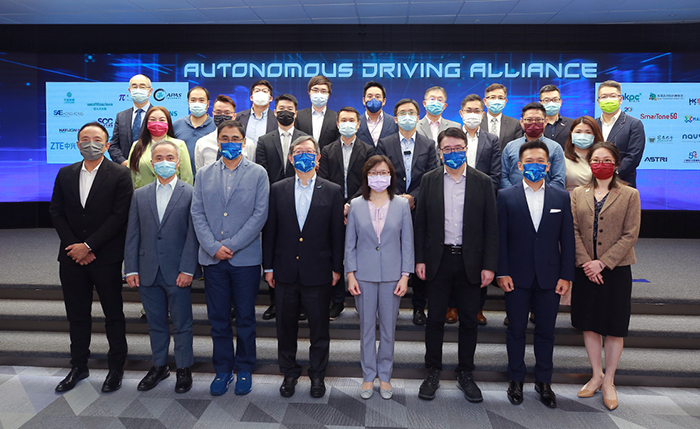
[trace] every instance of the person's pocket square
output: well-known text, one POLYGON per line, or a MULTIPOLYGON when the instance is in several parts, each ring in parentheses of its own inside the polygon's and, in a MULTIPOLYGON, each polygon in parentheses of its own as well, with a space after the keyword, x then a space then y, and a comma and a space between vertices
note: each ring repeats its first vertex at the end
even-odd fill
POLYGON ((561 211, 561 209, 552 209, 551 208, 550 213, 560 213, 561 211))

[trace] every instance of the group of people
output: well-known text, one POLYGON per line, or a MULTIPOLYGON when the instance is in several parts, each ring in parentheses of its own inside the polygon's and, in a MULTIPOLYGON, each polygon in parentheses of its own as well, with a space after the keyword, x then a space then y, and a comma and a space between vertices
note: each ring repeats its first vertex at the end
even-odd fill
POLYGON ((276 319, 282 397, 292 397, 302 368, 296 360, 298 320, 309 320, 311 397, 325 396, 324 374, 329 360, 329 324, 343 312, 346 290, 354 296, 361 332, 362 398, 371 398, 378 377, 381 398, 390 399, 395 331, 401 297, 412 287, 413 323, 425 326, 425 378, 417 396, 431 401, 440 386, 444 324, 459 321, 457 382, 469 402, 484 400, 473 376, 478 324, 486 323, 482 310, 487 285, 494 283, 505 291, 509 388, 507 396, 515 406, 523 401, 525 337, 529 318, 534 314, 535 388, 546 407, 557 407, 551 384, 554 329, 558 308, 571 290, 572 324, 583 333, 593 375, 578 395, 589 398, 601 389, 607 408, 618 407, 613 380, 630 320, 631 270, 640 221, 640 202, 634 175, 645 145, 642 123, 621 111, 621 84, 610 80, 600 84, 597 99, 603 113, 597 120, 585 115, 574 120, 561 116, 562 95, 554 84, 542 87, 538 101, 524 105, 520 121, 503 115, 508 89, 497 83, 486 88, 485 98, 471 93, 460 104, 461 125, 443 118, 448 96, 442 87, 429 87, 422 102, 427 115, 419 120, 420 103, 406 97, 395 104, 392 115, 383 111, 387 96, 382 84, 368 81, 363 90, 364 114, 349 106, 334 112, 327 107, 333 84, 326 76, 314 76, 307 85, 312 108, 299 110, 296 97, 286 93, 273 98, 272 84, 260 79, 250 88, 251 109, 239 112, 230 96, 217 95, 209 117, 210 93, 198 86, 188 92, 190 115, 173 123, 166 108, 150 105, 151 81, 139 74, 128 83, 134 107, 118 113, 112 138, 101 124, 92 121, 79 130, 77 143, 84 160, 60 169, 49 209, 61 242, 58 261, 70 328, 72 369, 55 390, 68 391, 88 375, 92 292, 95 287, 105 314, 109 370, 102 391, 119 390, 127 351, 121 293, 122 269, 129 287, 138 288, 150 328, 153 365, 137 387, 147 391, 169 376, 168 353, 172 320, 176 368, 176 393, 188 392, 192 384, 193 349, 191 284, 202 268, 216 375, 209 389, 212 395, 223 395, 235 377, 235 394, 249 394, 256 362, 255 305, 262 275, 270 290, 270 303, 262 319, 276 319), (232 319, 236 327, 236 347, 233 342, 232 319), (605 372, 600 357, 605 344, 605 372))

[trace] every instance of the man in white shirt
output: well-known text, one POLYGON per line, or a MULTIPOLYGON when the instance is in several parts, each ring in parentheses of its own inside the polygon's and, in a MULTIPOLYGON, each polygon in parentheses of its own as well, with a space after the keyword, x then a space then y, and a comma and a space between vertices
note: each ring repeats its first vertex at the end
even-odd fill
POLYGON ((488 113, 484 117, 481 124, 481 129, 497 136, 499 140, 502 151, 509 142, 518 138, 524 135, 523 129, 517 119, 503 115, 503 111, 507 103, 507 88, 501 84, 494 83, 488 86, 485 91, 484 101, 488 109, 488 113))
POLYGON ((417 132, 429 138, 435 142, 437 152, 437 137, 441 131, 451 127, 460 127, 459 123, 443 118, 442 115, 447 106, 447 96, 444 88, 437 86, 433 86, 426 91, 424 97, 423 105, 426 110, 426 115, 419 122, 417 132))
POLYGON ((312 135, 322 149, 327 145, 337 140, 339 137, 338 129, 336 125, 337 119, 337 114, 335 111, 328 109, 327 104, 332 91, 332 83, 326 76, 318 75, 311 78, 308 84, 308 91, 312 107, 298 111, 295 123, 295 127, 308 135, 312 135))

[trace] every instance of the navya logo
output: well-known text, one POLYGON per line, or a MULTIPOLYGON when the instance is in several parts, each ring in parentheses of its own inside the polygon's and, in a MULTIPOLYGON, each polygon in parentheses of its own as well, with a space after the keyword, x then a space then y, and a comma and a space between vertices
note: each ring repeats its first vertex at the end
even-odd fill
POLYGON ((64 104, 75 104, 75 98, 73 98, 73 96, 71 92, 69 92, 66 95, 65 99, 64 97, 64 104))
POLYGON ((625 93, 622 95, 622 99, 627 102, 640 102, 642 94, 643 93, 635 94, 629 94, 625 93))
POLYGON ((61 110, 54 110, 54 113, 53 111, 54 116, 65 117, 80 116, 84 116, 84 112, 79 112, 81 111, 76 112, 72 112, 61 110))
POLYGON ((649 136, 648 139, 649 143, 672 143, 673 139, 673 136, 667 135, 659 135, 655 136, 649 136))
POLYGON ((643 160, 646 162, 657 163, 664 163, 668 162, 668 161, 667 157, 647 157, 643 160))
POLYGON ((629 113, 633 111, 633 108, 628 106, 626 106, 623 108, 623 112, 628 113, 629 113))
POLYGON ((692 123, 695 121, 700 121, 700 117, 696 117, 691 115, 686 115, 684 121, 686 123, 692 123))
POLYGON ((182 98, 182 93, 169 93, 163 89, 159 87, 154 93, 154 98, 155 100, 160 102, 166 100, 181 100, 182 98))
POLYGON ((693 106, 700 105, 700 98, 692 98, 688 100, 690 106, 693 106))
POLYGON ((700 140, 700 134, 683 134, 682 137, 682 141, 687 142, 699 142, 700 140))

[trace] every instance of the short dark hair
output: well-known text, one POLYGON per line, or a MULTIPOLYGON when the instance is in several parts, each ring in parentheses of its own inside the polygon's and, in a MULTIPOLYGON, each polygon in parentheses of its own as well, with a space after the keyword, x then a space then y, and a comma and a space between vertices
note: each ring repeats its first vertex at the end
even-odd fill
POLYGON ((201 86, 196 86, 188 90, 187 97, 188 101, 192 91, 197 90, 202 90, 205 92, 207 100, 208 102, 210 99, 210 95, 209 91, 205 88, 201 86))
POLYGON ((394 166, 389 158, 384 155, 374 155, 367 160, 364 165, 362 171, 362 195, 365 200, 369 200, 370 194, 370 188, 368 182, 368 173, 373 167, 382 162, 386 163, 390 171, 391 181, 389 186, 387 189, 390 199, 394 198, 396 190, 396 178, 394 166))
MULTIPOLYGON (((616 167, 619 167, 621 160, 621 155, 618 148, 611 142, 602 141, 593 144, 590 148, 586 158, 589 165, 594 152, 599 149, 605 149, 609 151, 613 157, 616 167)), ((626 186, 630 184, 620 179, 617 169, 615 169, 608 189, 610 190, 616 186, 626 186)), ((589 185, 594 186, 596 185, 597 181, 596 177, 592 175, 589 185)))
POLYGON ((533 102, 526 104, 522 109, 521 113, 521 117, 524 117, 525 112, 529 110, 538 110, 542 112, 545 117, 546 115, 546 110, 542 104, 538 102, 533 102))
POLYGON ((482 111, 484 108, 484 103, 482 98, 476 94, 468 94, 463 100, 460 107, 460 110, 463 110, 466 104, 467 103, 471 101, 479 101, 481 104, 482 111))
POLYGON ((327 85, 329 94, 332 93, 332 83, 326 76, 322 75, 316 75, 309 80, 308 87, 308 91, 310 92, 312 87, 316 85, 327 85))
POLYGON ((549 150, 547 145, 541 140, 537 139, 537 140, 528 141, 521 145, 519 151, 519 160, 522 160, 523 155, 526 150, 535 149, 540 149, 544 150, 547 156, 547 160, 549 163, 549 150))
POLYGON ((461 128, 455 127, 450 127, 440 132, 437 138, 438 140, 438 146, 441 150, 442 145, 441 144, 442 140, 446 137, 450 137, 457 138, 463 140, 466 146, 468 143, 467 136, 461 128))
POLYGON ((346 106, 337 111, 337 115, 338 121, 341 112, 348 112, 353 113, 356 115, 358 123, 360 120, 360 113, 354 108, 350 106, 346 106))
POLYGON ((370 81, 365 84, 363 90, 363 99, 366 95, 366 93, 369 88, 373 87, 377 87, 382 91, 383 99, 386 99, 386 92, 383 86, 379 83, 374 81, 370 81))
POLYGON ((557 86, 552 84, 546 84, 548 85, 544 85, 540 90, 539 93, 540 97, 542 93, 547 92, 557 91, 561 96, 561 92, 557 86))
POLYGON ((429 93, 434 91, 438 91, 442 92, 445 98, 447 98, 446 91, 443 87, 438 86, 434 86, 427 89, 424 95, 424 99, 426 99, 429 93))
POLYGON ((583 124, 591 128, 594 136, 594 143, 597 142, 604 141, 601 129, 596 120, 589 116, 581 116, 573 121, 570 128, 570 133, 564 146, 565 157, 570 160, 577 163, 578 161, 578 155, 575 150, 573 143, 573 131, 578 125, 583 124))
POLYGON ((297 98, 290 94, 286 93, 280 95, 275 98, 275 107, 277 107, 277 105, 281 100, 285 100, 293 102, 295 109, 296 110, 298 106, 297 98))
POLYGON ((230 127, 238 129, 244 139, 245 139, 245 129, 241 123, 235 120, 227 120, 220 123, 217 127, 217 139, 221 132, 224 128, 230 127))
POLYGON ((506 96, 507 96, 507 91, 508 93, 506 86, 503 85, 498 83, 496 83, 489 85, 485 90, 485 94, 487 94, 496 90, 500 89, 504 91, 506 96))
POLYGON ((254 88, 257 86, 266 86, 270 91, 271 96, 273 92, 273 88, 270 82, 266 80, 262 79, 253 83, 250 88, 250 95, 253 95, 254 88))
POLYGON ((102 130, 106 137, 105 142, 106 144, 109 140, 109 134, 107 130, 103 125, 96 121, 91 122, 87 123, 86 124, 82 126, 78 132, 78 140, 80 140, 80 135, 82 131, 86 128, 91 127, 96 127, 102 130))
POLYGON ((214 101, 214 103, 218 102, 231 104, 235 111, 236 105, 236 104, 231 97, 228 96, 223 94, 219 94, 214 101))
POLYGON ((621 84, 616 81, 612 80, 608 80, 601 83, 598 88, 598 93, 600 93, 601 88, 607 87, 611 87, 617 89, 621 94, 621 84))
POLYGON ((405 98, 400 100, 395 104, 394 111, 394 116, 396 116, 398 111, 399 106, 404 105, 402 104, 407 104, 411 103, 416 109, 417 114, 421 113, 420 112, 420 108, 418 104, 415 100, 407 98, 405 98))

